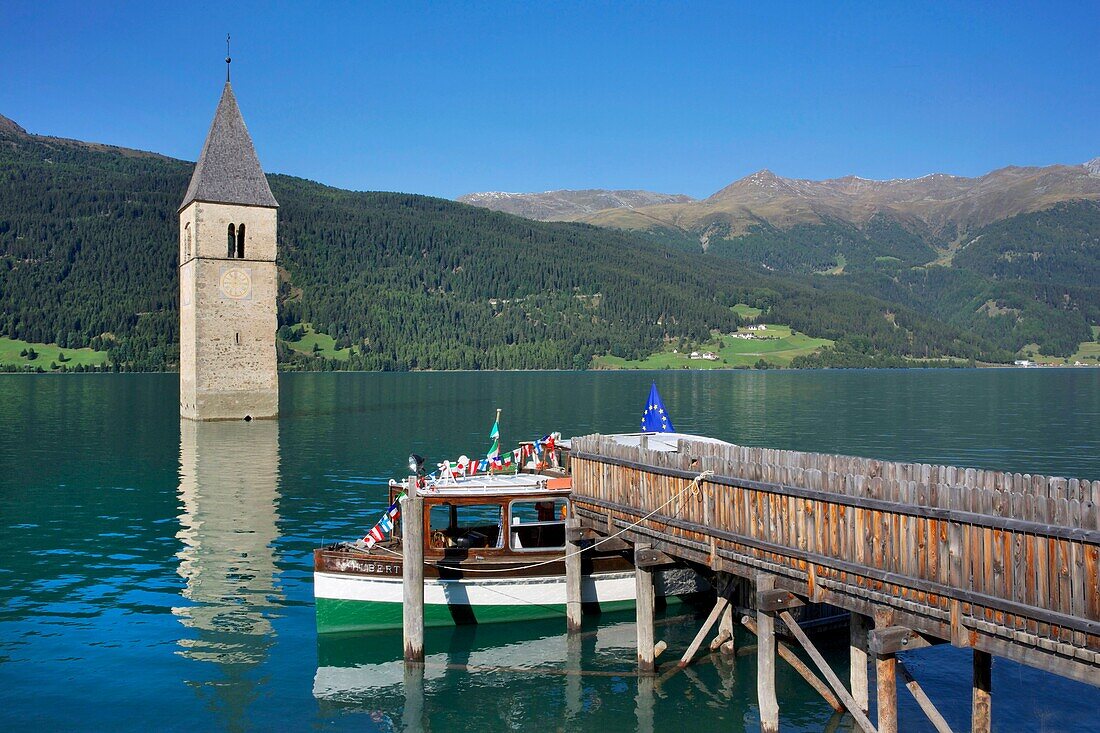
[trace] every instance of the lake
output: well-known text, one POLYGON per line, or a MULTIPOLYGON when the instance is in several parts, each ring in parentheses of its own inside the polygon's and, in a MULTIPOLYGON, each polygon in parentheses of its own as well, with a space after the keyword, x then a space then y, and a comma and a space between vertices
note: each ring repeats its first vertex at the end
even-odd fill
MULTIPOLYGON (((1100 479, 1100 369, 1004 370, 544 373, 282 374, 281 420, 181 425, 176 375, 0 375, 0 728, 7 730, 400 730, 404 704, 400 632, 318 638, 314 629, 310 551, 323 542, 362 536, 384 509, 387 479, 405 474, 410 451, 434 461, 485 452, 495 408, 502 408, 502 447, 556 430, 565 435, 636 431, 651 380, 656 380, 676 428, 744 444, 1100 479)), ((432 730, 627 731, 650 719, 658 729, 757 730, 754 655, 702 662, 654 689, 634 676, 632 614, 586 618, 585 634, 569 643, 561 622, 427 630, 424 713, 432 730)), ((1100 690, 1001 660, 994 660, 993 725, 997 731, 1099 730, 1100 690)), ((969 653, 939 646, 904 656, 907 664, 956 730, 969 730, 969 653)), ((777 664, 783 730, 851 730, 784 663, 777 664)), ((656 634, 669 642, 666 666, 688 645, 699 621, 666 616, 656 634)), ((932 731, 906 690, 898 690, 902 730, 932 731)), ((821 642, 843 678, 847 661, 846 638, 821 642)))

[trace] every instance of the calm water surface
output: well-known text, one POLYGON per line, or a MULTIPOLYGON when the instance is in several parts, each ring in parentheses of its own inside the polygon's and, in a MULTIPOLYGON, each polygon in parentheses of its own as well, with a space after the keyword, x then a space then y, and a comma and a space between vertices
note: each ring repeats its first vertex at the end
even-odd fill
MULTIPOLYGON (((401 473, 410 450, 438 460, 485 450, 494 407, 503 407, 503 444, 559 430, 565 435, 634 430, 654 377, 678 429, 747 444, 1100 479, 1100 370, 923 371, 640 373, 490 373, 283 375, 279 422, 180 424, 175 375, 5 375, 0 378, 0 730, 397 730, 404 714, 400 633, 317 638, 313 625, 310 549, 323 541, 360 535, 373 524, 386 498, 385 480, 401 473)), ((569 644, 562 622, 428 631, 424 711, 430 730, 625 731, 653 722, 658 730, 756 730, 754 657, 702 663, 656 688, 631 675, 634 653, 631 615, 588 619, 585 636, 569 644)), ((994 668, 994 725, 998 731, 1098 730, 1099 691, 997 659, 994 668)), ((905 660, 956 730, 969 729, 969 655, 957 649, 939 648, 910 654, 905 660)), ((784 731, 852 730, 850 719, 832 720, 827 707, 783 664, 778 665, 784 731)), ((698 622, 667 617, 657 636, 668 640, 672 659, 687 645, 698 622)), ((931 730, 904 689, 899 694, 903 731, 931 730)), ((847 662, 843 639, 822 642, 840 672, 847 662)))

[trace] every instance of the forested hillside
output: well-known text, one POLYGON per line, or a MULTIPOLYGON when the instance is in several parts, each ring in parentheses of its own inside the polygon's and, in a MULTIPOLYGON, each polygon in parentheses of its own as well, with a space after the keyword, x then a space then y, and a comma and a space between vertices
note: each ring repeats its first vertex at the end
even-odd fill
MULTIPOLYGON (((280 205, 280 321, 284 335, 303 322, 353 348, 347 361, 335 362, 279 348, 286 368, 438 369, 471 368, 584 368, 596 354, 637 358, 657 350, 667 339, 704 339, 715 329, 725 332, 737 326, 734 303, 750 303, 807 334, 836 340, 836 350, 858 360, 880 355, 1006 360, 1012 354, 966 328, 819 278, 778 274, 730 259, 679 250, 655 239, 581 224, 540 223, 443 200, 405 194, 349 192, 286 176, 268 177, 280 205)), ((0 335, 69 348, 88 346, 106 350, 118 369, 172 369, 178 360, 176 213, 192 165, 152 154, 27 135, 18 130, 0 129, 0 335)))

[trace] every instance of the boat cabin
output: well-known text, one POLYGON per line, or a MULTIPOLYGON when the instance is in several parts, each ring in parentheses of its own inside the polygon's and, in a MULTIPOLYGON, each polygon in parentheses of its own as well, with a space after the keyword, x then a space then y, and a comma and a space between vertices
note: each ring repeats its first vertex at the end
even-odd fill
POLYGON ((425 503, 424 521, 425 553, 427 557, 464 559, 473 550, 479 559, 516 554, 563 551, 565 547, 565 523, 570 511, 571 480, 567 477, 556 478, 543 475, 522 473, 511 475, 487 475, 467 477, 445 482, 438 481, 418 490, 425 503))

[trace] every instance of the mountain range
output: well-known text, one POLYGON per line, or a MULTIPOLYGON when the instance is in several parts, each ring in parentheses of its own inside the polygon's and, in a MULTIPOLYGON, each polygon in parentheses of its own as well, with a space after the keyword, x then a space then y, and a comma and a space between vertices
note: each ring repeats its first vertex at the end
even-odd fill
POLYGON ((766 169, 741 178, 702 200, 649 192, 588 190, 522 194, 476 193, 459 197, 459 201, 545 221, 580 221, 601 226, 643 231, 664 231, 698 239, 704 249, 712 237, 736 238, 763 224, 785 230, 797 225, 844 222, 862 229, 877 218, 888 218, 909 230, 945 246, 969 232, 1015 215, 1044 209, 1064 200, 1100 200, 1100 157, 1080 165, 1053 165, 1045 167, 1006 167, 975 178, 938 173, 913 179, 873 180, 852 176, 818 181, 781 177, 766 169))
POLYGON ((575 221, 608 209, 634 209, 656 205, 689 203, 696 200, 683 194, 663 194, 640 190, 615 190, 589 189, 585 190, 563 190, 524 194, 500 192, 486 192, 469 194, 459 197, 456 201, 541 221, 575 221))
MULTIPOLYGON (((267 175, 279 209, 279 358, 285 369, 421 369, 584 368, 603 355, 636 360, 675 344, 697 344, 738 327, 738 304, 834 345, 795 366, 911 365, 942 358, 1005 362, 1024 349, 1069 356, 1100 322, 1100 204, 1095 197, 1096 165, 1001 171, 978 180, 1017 181, 998 194, 968 179, 916 183, 798 182, 759 173, 701 201, 634 191, 555 195, 559 207, 593 208, 610 201, 619 207, 581 215, 586 220, 671 210, 682 213, 646 226, 595 226, 587 222, 539 222, 474 206, 414 194, 351 192, 284 175, 267 175), (303 330, 332 338, 331 358, 291 347, 303 330), (739 200, 755 214, 728 205, 726 214, 693 219, 684 213, 739 200), (865 204, 840 206, 856 197, 865 204)), ((174 369, 178 360, 177 210, 194 164, 147 152, 33 134, 0 116, 0 337, 105 350, 116 369, 174 369)))

